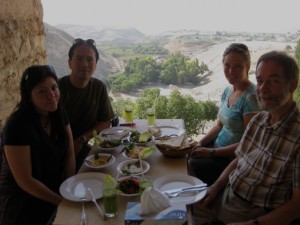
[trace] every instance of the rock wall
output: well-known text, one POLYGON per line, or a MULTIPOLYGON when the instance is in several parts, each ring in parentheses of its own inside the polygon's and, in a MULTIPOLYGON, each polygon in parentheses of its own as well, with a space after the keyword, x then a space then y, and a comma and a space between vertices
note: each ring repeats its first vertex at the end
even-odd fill
POLYGON ((0 131, 6 119, 13 110, 19 99, 19 84, 22 73, 28 66, 35 64, 45 64, 46 60, 46 54, 44 44, 44 35, 43 12, 41 0, 1 0, 0 15, 0 35, 1 39, 0 44, 0 131))

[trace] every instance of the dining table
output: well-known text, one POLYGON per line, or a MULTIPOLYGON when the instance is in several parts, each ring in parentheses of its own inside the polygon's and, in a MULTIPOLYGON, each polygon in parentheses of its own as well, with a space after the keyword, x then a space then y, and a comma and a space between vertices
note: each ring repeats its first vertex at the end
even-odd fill
MULTIPOLYGON (((187 164, 186 157, 172 158, 166 157, 157 149, 147 160, 150 165, 150 169, 146 174, 154 180, 165 175, 174 174, 183 175, 187 175, 187 164)), ((87 224, 92 225, 96 224, 111 225, 118 225, 125 224, 125 214, 128 201, 129 202, 139 202, 141 197, 137 196, 130 197, 126 196, 118 195, 118 213, 116 217, 103 220, 99 215, 94 204, 91 202, 86 202, 85 206, 87 218, 87 224)), ((81 213, 82 207, 80 202, 68 200, 64 198, 59 205, 52 225, 73 225, 80 224, 81 220, 81 213)), ((109 174, 113 177, 117 176, 117 165, 126 159, 123 154, 120 154, 122 148, 118 147, 111 150, 100 150, 105 153, 108 152, 115 157, 115 162, 111 165, 107 167, 99 169, 92 169, 83 164, 77 173, 97 172, 105 174, 109 174)), ((176 127, 180 129, 185 129, 184 122, 182 119, 156 119, 156 123, 155 126, 169 126, 176 127)), ((135 119, 129 128, 135 129, 141 132, 148 130, 147 119, 135 119)), ((187 219, 184 224, 192 225, 191 205, 187 205, 187 219)), ((99 151, 98 147, 92 147, 89 155, 94 154, 95 151, 99 151)), ((103 211, 103 199, 99 198, 97 201, 103 211)), ((99 192, 102 190, 99 187, 99 192)))

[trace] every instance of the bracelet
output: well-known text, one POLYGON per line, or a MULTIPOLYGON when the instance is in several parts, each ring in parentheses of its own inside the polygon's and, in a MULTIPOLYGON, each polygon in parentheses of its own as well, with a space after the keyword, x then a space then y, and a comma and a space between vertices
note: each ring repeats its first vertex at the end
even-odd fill
POLYGON ((210 153, 211 157, 214 157, 216 152, 215 147, 214 147, 210 149, 210 153))
POLYGON ((251 221, 254 223, 252 224, 257 225, 261 225, 261 224, 257 219, 257 218, 251 221))

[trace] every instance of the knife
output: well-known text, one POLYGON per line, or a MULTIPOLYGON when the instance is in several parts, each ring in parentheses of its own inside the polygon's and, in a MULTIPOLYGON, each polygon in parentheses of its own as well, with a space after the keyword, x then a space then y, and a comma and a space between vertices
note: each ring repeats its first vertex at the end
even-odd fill
POLYGON ((99 206, 91 189, 89 187, 87 190, 87 197, 90 198, 96 207, 98 211, 99 214, 104 221, 106 218, 105 214, 103 212, 99 206))
POLYGON ((207 184, 205 183, 201 183, 203 184, 200 184, 192 186, 182 188, 172 189, 171 190, 163 191, 165 193, 169 194, 183 191, 188 190, 195 190, 200 189, 204 187, 207 187, 207 184))

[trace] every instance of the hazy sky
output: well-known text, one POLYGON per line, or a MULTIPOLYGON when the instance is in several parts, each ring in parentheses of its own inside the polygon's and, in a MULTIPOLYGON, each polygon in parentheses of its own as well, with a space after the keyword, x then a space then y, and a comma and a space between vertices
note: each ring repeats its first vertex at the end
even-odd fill
POLYGON ((65 24, 88 25, 103 27, 109 27, 113 26, 122 27, 134 27, 146 34, 154 34, 162 31, 184 29, 194 29, 206 31, 211 30, 239 31, 260 32, 292 32, 300 30, 300 0, 42 0, 44 11, 44 21, 50 25, 65 24))

